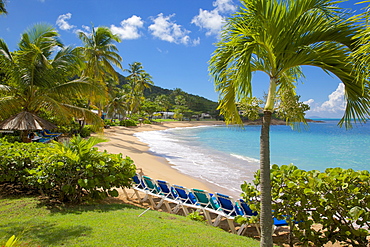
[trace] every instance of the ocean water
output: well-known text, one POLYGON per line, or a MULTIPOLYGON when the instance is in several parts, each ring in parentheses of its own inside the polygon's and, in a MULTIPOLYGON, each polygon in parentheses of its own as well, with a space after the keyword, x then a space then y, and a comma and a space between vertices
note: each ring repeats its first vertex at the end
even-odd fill
MULTIPOLYGON (((240 196, 240 185, 245 181, 252 182, 254 173, 259 167, 259 150, 260 126, 246 126, 242 129, 238 127, 218 126, 205 126, 203 127, 179 128, 156 131, 139 132, 135 135, 143 142, 148 144, 151 152, 165 158, 179 171, 192 177, 206 181, 222 188, 234 197, 240 196)), ((356 125, 350 131, 337 126, 338 120, 325 120, 325 123, 309 123, 309 129, 303 128, 299 131, 293 130, 288 126, 279 125, 271 126, 270 137, 271 164, 283 165, 292 163, 301 169, 308 170, 318 170, 323 171, 327 168, 334 167, 351 168, 355 170, 370 170, 370 124, 356 125)))

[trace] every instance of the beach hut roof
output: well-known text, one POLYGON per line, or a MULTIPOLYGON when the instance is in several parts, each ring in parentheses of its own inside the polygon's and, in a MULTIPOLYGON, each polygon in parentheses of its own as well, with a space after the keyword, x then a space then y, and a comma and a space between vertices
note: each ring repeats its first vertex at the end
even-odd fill
POLYGON ((0 129, 7 130, 36 130, 49 129, 53 129, 57 127, 57 126, 42 118, 32 113, 25 111, 23 111, 7 119, 0 123, 0 129))

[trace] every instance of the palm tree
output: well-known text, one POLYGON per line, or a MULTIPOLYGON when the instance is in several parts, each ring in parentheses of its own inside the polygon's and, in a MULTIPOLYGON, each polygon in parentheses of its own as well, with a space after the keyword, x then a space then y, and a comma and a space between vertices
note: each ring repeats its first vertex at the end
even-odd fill
POLYGON ((131 112, 135 112, 139 111, 139 110, 141 103, 144 99, 144 90, 154 84, 152 80, 152 78, 144 69, 141 63, 139 62, 135 62, 131 64, 129 64, 129 69, 127 69, 123 70, 129 73, 127 77, 128 81, 128 85, 130 86, 131 92, 130 99, 131 97, 130 108, 131 112))
POLYGON ((84 117, 95 124, 101 124, 100 119, 93 113, 86 109, 75 106, 73 100, 80 98, 84 95, 99 91, 83 78, 72 80, 80 71, 81 64, 76 50, 69 47, 64 47, 58 37, 58 34, 53 27, 45 24, 38 24, 28 30, 22 34, 17 50, 14 52, 10 52, 5 42, 0 39, 0 62, 1 72, 3 76, 0 88, 0 120, 3 120, 13 115, 22 111, 33 113, 37 115, 43 112, 48 112, 53 114, 57 118, 64 123, 69 123, 73 116, 78 117, 84 117))
MULTIPOLYGON (((78 48, 82 55, 85 62, 85 66, 82 75, 87 77, 96 85, 100 86, 103 90, 107 90, 107 83, 112 80, 118 83, 118 76, 114 66, 122 69, 121 63, 122 59, 118 53, 118 49, 114 43, 121 41, 118 35, 114 35, 107 27, 102 26, 97 28, 92 28, 92 33, 79 32, 78 34, 83 43, 83 47, 78 48)), ((100 106, 108 98, 107 91, 105 94, 95 95, 95 102, 100 106)))
MULTIPOLYGON (((369 94, 364 94, 364 84, 356 69, 356 62, 348 63, 348 56, 354 47, 354 42, 353 38, 359 27, 344 15, 340 8, 336 7, 334 2, 330 0, 241 0, 242 7, 227 22, 222 33, 220 41, 216 44, 216 48, 210 60, 209 70, 214 79, 216 89, 220 95, 219 109, 225 117, 227 123, 241 123, 236 104, 243 99, 252 96, 252 73, 258 71, 266 72, 270 79, 267 98, 264 105, 260 142, 261 200, 261 211, 260 216, 262 231, 261 246, 272 246, 272 227, 269 136, 271 117, 275 104, 276 94, 280 95, 283 102, 292 98, 284 95, 295 96, 295 82, 302 74, 300 66, 309 65, 318 67, 337 76, 345 84, 345 95, 347 103, 345 113, 340 123, 350 127, 350 119, 365 119, 369 114, 369 94)), ((304 114, 294 117, 293 121, 304 121, 304 114)))

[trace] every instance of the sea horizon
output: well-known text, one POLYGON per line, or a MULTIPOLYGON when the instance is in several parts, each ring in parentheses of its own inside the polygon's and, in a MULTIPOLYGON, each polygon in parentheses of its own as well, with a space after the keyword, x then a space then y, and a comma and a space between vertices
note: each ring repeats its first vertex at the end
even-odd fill
MULTIPOLYGON (((240 196, 241 191, 240 186, 244 181, 250 182, 254 179, 254 174, 259 168, 259 147, 260 125, 248 125, 243 128, 222 126, 207 126, 178 128, 156 131, 139 132, 135 134, 142 142, 147 143, 154 154, 166 158, 174 168, 187 175, 225 189, 232 197, 240 196)), ((311 122, 308 129, 301 128, 300 131, 292 130, 290 126, 282 125, 272 125, 270 134, 271 164, 286 165, 292 163, 302 170, 318 170, 323 171, 327 168, 334 167, 351 168, 355 170, 369 170, 370 124, 356 125, 349 130, 337 126, 339 119, 316 119, 323 122, 311 122)))

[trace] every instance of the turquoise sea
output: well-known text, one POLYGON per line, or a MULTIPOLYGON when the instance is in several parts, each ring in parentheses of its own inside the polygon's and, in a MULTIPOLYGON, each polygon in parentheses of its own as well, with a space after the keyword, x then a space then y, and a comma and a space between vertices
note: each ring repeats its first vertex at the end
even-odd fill
MULTIPOLYGON (((152 152, 167 159, 177 169, 181 172, 196 178, 204 180, 217 186, 221 187, 235 197, 240 195, 240 185, 245 181, 252 181, 254 172, 259 168, 259 148, 260 126, 246 126, 242 129, 238 127, 216 126, 203 126, 205 127, 179 128, 157 131, 140 132, 136 134, 139 139, 149 145, 152 152)), ((280 165, 293 163, 301 169, 308 170, 324 170, 331 167, 351 168, 355 170, 370 170, 370 124, 356 125, 349 130, 337 126, 338 120, 326 119, 321 123, 309 123, 309 128, 303 128, 299 131, 293 130, 289 126, 281 125, 271 126, 270 138, 271 158, 271 163, 280 165)))

